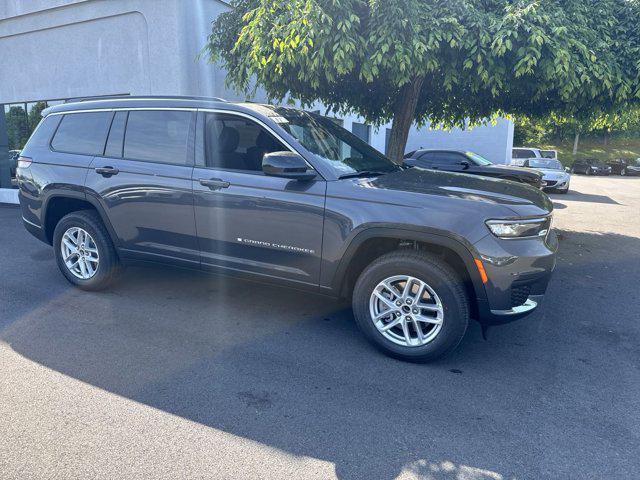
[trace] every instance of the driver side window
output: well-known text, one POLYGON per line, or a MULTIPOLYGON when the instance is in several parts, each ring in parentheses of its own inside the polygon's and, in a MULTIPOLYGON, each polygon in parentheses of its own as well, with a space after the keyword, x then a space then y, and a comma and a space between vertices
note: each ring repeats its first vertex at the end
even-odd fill
POLYGON ((284 145, 262 127, 252 120, 239 116, 227 114, 207 113, 205 117, 205 153, 207 167, 254 172, 262 172, 262 161, 264 154, 279 151, 289 151, 284 145))

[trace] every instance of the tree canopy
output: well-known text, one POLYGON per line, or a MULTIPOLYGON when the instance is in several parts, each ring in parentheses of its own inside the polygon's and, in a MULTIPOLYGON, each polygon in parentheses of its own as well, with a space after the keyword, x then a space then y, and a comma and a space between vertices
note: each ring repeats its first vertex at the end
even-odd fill
POLYGON ((453 127, 478 122, 497 114, 586 116, 614 111, 640 99, 640 0, 320 0, 234 0, 232 9, 215 19, 205 49, 211 61, 220 61, 228 72, 228 85, 248 93, 255 87, 263 87, 271 99, 279 101, 289 97, 307 105, 319 100, 336 112, 356 111, 374 124, 393 120, 390 155, 395 160, 401 159, 411 123, 427 121, 453 127))

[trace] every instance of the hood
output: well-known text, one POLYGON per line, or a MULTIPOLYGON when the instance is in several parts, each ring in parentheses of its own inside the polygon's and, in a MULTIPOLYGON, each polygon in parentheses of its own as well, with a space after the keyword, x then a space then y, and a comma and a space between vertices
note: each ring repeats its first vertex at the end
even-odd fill
POLYGON ((388 174, 372 179, 357 179, 365 182, 367 187, 394 191, 410 192, 417 194, 434 195, 508 207, 518 216, 538 215, 548 213, 553 210, 553 204, 543 192, 536 188, 518 183, 474 175, 443 172, 415 167, 388 174))
POLYGON ((543 174, 543 178, 546 179, 551 179, 564 178, 569 175, 568 173, 562 170, 552 169, 537 168, 535 170, 543 174))
POLYGON ((539 177, 541 172, 537 169, 531 169, 533 168, 515 166, 511 165, 494 164, 492 165, 484 167, 494 169, 501 171, 508 171, 512 172, 516 174, 524 175, 528 174, 539 177))

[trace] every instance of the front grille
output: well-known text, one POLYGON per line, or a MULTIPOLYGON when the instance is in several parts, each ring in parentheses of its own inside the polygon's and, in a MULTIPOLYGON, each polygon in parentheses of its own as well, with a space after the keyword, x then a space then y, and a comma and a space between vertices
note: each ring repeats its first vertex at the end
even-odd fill
POLYGON ((522 285, 518 286, 512 286, 511 291, 511 308, 516 307, 524 304, 528 298, 530 293, 531 287, 530 285, 522 285))
POLYGON ((555 180, 546 180, 546 186, 552 186, 556 184, 558 182, 555 180))

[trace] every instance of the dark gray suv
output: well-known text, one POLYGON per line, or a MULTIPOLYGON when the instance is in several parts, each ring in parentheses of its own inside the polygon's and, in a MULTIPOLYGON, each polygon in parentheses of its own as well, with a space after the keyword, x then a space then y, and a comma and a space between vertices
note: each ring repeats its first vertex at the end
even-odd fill
POLYGON ((351 297, 356 321, 367 338, 388 354, 407 360, 426 361, 440 357, 457 347, 472 317, 486 325, 507 322, 532 312, 541 300, 554 267, 557 239, 551 228, 552 205, 547 196, 535 188, 513 182, 416 168, 403 169, 328 118, 294 109, 247 103, 230 103, 217 99, 174 97, 152 98, 124 97, 51 106, 21 154, 17 171, 24 224, 31 233, 52 246, 63 276, 82 289, 101 289, 114 279, 121 264, 141 260, 183 266, 283 284, 336 297, 351 297))

